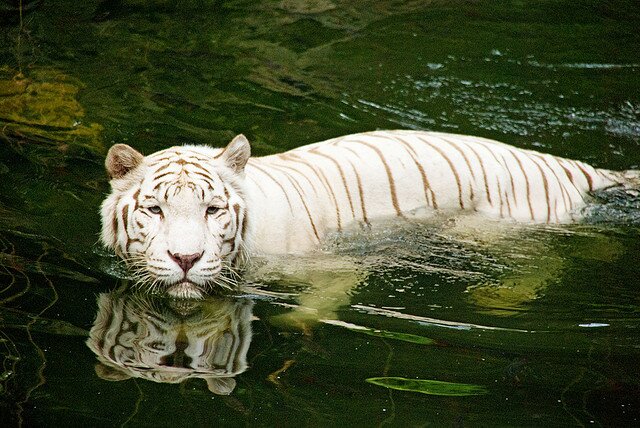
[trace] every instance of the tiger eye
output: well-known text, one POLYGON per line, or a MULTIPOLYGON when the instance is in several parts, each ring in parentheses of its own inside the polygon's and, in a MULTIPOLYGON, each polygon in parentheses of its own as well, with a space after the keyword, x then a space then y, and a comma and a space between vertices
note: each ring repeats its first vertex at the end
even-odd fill
POLYGON ((209 206, 206 211, 207 214, 210 215, 217 213, 220 209, 220 208, 213 206, 209 206))
POLYGON ((158 206, 152 206, 147 209, 152 213, 157 215, 162 213, 162 209, 158 206))

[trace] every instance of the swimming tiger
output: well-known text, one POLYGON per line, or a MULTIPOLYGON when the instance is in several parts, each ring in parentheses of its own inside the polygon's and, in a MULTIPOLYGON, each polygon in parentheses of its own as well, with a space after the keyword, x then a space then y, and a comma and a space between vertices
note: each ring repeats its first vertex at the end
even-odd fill
POLYGON ((137 278, 153 290, 163 290, 176 297, 200 297, 208 291, 231 287, 230 277, 246 258, 255 254, 303 253, 316 250, 330 231, 340 231, 359 225, 368 227, 380 220, 395 218, 405 221, 431 217, 439 213, 461 212, 525 223, 567 223, 578 219, 591 191, 640 181, 638 171, 619 172, 595 168, 582 162, 517 148, 484 138, 435 132, 411 131, 375 131, 336 138, 265 157, 250 157, 250 144, 243 135, 238 135, 224 148, 188 145, 169 148, 145 157, 130 146, 116 143, 109 151, 105 162, 113 190, 102 204, 102 241, 130 265, 137 278))
POLYGON ((252 335, 251 324, 253 303, 250 299, 209 298, 205 300, 185 300, 163 299, 144 293, 133 294, 116 291, 98 296, 98 312, 86 344, 96 355, 99 361, 95 368, 96 372, 102 379, 115 381, 138 378, 164 383, 179 383, 191 378, 205 379, 210 391, 216 394, 229 395, 236 385, 233 377, 248 369, 247 355, 252 335))

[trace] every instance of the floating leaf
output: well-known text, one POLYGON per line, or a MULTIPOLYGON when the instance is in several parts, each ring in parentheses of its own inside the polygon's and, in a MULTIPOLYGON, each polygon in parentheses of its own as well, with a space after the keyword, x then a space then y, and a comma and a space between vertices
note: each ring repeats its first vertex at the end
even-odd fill
POLYGON ((378 377, 365 379, 369 383, 391 389, 416 392, 432 395, 445 396, 462 396, 483 395, 488 393, 487 389, 483 386, 479 385, 456 383, 432 380, 410 379, 399 377, 378 377))

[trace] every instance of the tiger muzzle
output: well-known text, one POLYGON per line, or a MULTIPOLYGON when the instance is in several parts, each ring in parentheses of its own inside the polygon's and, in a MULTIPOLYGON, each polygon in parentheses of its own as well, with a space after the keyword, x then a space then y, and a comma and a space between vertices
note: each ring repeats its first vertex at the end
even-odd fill
POLYGON ((186 275, 189 270, 194 266, 196 262, 200 260, 203 254, 203 252, 191 254, 186 255, 177 253, 172 253, 168 251, 169 256, 177 263, 186 275))

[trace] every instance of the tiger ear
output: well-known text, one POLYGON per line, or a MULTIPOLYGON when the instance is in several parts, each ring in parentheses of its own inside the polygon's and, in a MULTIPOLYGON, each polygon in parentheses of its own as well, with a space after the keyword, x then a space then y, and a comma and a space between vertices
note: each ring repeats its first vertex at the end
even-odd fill
POLYGON ((217 395, 230 395, 233 391, 235 389, 236 383, 235 379, 231 378, 207 378, 206 381, 209 391, 217 395))
POLYGON ((251 155, 250 143, 243 134, 239 134, 228 144, 221 154, 221 157, 227 166, 238 173, 242 172, 251 155))
POLYGON ((142 163, 144 156, 133 148, 125 144, 114 144, 109 150, 105 162, 105 166, 109 176, 111 179, 115 179, 123 177, 129 172, 134 169, 142 163))
POLYGON ((125 380, 130 378, 131 376, 120 369, 111 367, 99 362, 95 366, 95 372, 101 379, 109 381, 120 381, 125 380))

